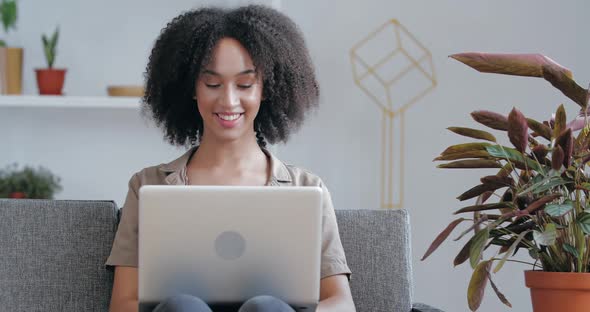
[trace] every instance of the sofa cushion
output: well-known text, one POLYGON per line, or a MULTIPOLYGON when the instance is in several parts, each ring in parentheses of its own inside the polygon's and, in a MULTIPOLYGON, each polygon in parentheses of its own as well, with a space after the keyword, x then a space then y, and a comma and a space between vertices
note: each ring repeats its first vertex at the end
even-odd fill
POLYGON ((412 283, 409 218, 406 210, 397 209, 395 210, 336 210, 336 214, 341 238, 346 255, 348 263, 352 271, 352 276, 350 281, 351 289, 357 312, 369 311, 373 312, 388 311, 410 311, 412 307, 412 283))
MULTIPOLYGON (((39 200, 12 200, 0 199, 0 296, 1 308, 13 311, 108 311, 114 273, 104 266, 110 251, 116 230, 118 209, 114 203, 109 201, 61 201, 39 200)), ((351 289, 358 312, 369 311, 410 311, 412 298, 411 261, 408 214, 405 210, 336 210, 340 233, 349 265, 352 270, 351 289)))
POLYGON ((109 254, 117 225, 117 208, 114 202, 106 201, 61 201, 39 200, 0 200, 0 293, 1 308, 10 311, 107 311, 112 287, 113 271, 106 269, 104 264, 109 254))

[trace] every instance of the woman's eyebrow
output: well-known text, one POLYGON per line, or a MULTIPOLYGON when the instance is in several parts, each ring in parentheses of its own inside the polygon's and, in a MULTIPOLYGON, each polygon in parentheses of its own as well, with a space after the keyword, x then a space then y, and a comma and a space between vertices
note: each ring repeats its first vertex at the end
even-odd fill
MULTIPOLYGON (((253 69, 247 69, 235 75, 237 76, 249 74, 254 74, 257 72, 253 69)), ((213 70, 207 69, 206 68, 203 72, 203 74, 206 74, 216 76, 220 76, 222 75, 218 73, 213 70)))

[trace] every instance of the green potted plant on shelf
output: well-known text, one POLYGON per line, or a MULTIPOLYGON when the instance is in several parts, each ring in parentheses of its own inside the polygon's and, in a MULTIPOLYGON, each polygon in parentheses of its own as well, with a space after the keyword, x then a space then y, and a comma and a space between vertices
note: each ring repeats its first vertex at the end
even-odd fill
POLYGON ((510 307, 509 302, 492 281, 491 274, 499 271, 507 261, 529 263, 531 270, 525 272, 526 286, 530 288, 534 312, 557 311, 580 312, 589 310, 590 296, 590 175, 588 164, 590 160, 590 125, 588 105, 589 92, 574 81, 569 70, 540 54, 507 54, 463 53, 450 56, 481 72, 538 77, 544 78, 581 108, 579 115, 568 123, 564 107, 560 105, 551 119, 541 122, 525 117, 516 107, 507 115, 486 111, 475 111, 470 114, 474 120, 490 128, 506 133, 512 147, 501 144, 492 133, 483 130, 461 127, 449 127, 450 131, 479 141, 454 145, 444 150, 434 161, 445 161, 438 168, 468 168, 486 171, 479 184, 469 189, 457 198, 461 201, 475 199, 475 203, 456 210, 455 214, 469 214, 451 222, 435 239, 421 260, 425 260, 463 221, 471 224, 456 238, 470 237, 453 261, 455 266, 468 262, 474 270, 467 291, 468 306, 473 312, 479 308, 488 280, 501 301, 510 307), (531 261, 511 259, 519 252, 530 254, 531 261))
POLYGON ((55 193, 61 191, 60 179, 44 167, 34 168, 27 166, 19 170, 16 163, 0 170, 0 198, 20 198, 43 199, 53 199, 55 193))
MULTIPOLYGON (((23 53, 23 48, 19 47, 8 47, 6 41, 0 38, 0 94, 21 94, 22 90, 22 75, 23 53)), ((12 30, 16 30, 17 14, 17 4, 16 0, 2 0, 0 3, 0 18, 2 21, 3 29, 6 34, 12 30)))
POLYGON ((44 52, 48 67, 43 69, 36 69, 36 76, 40 95, 61 95, 65 79, 66 69, 57 69, 53 68, 57 52, 57 44, 59 36, 59 28, 58 27, 50 38, 45 35, 42 35, 42 40, 44 52))

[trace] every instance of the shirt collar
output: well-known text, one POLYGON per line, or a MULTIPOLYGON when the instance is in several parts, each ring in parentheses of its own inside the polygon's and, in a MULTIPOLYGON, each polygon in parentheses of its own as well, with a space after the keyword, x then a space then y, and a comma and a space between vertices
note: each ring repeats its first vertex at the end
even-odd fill
MULTIPOLYGON (((187 169, 187 165, 190 159, 198 147, 196 146, 191 148, 180 157, 168 163, 161 165, 158 169, 167 174, 165 181, 167 184, 174 185, 183 185, 187 179, 186 173, 187 169)), ((270 158, 271 176, 268 185, 275 186, 292 183, 292 179, 286 165, 265 148, 261 148, 264 153, 270 158)))

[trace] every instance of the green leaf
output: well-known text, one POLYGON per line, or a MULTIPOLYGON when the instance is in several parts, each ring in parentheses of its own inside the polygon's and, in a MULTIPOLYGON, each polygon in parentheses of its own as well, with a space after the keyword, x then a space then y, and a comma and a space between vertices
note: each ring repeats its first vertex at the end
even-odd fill
POLYGON ((538 253, 537 249, 529 249, 529 254, 533 259, 538 260, 539 258, 539 251, 538 253))
POLYGON ((532 169, 538 172, 541 171, 539 164, 535 161, 527 157, 523 157, 523 154, 515 149, 498 145, 486 147, 486 149, 491 156, 505 159, 512 162, 516 162, 525 163, 525 160, 527 166, 532 169))
POLYGON ((567 200, 560 204, 559 203, 555 204, 547 204, 544 209, 544 211, 548 214, 553 217, 558 217, 562 216, 567 213, 573 209, 573 203, 571 200, 567 200))
POLYGON ((56 28, 56 29, 52 37, 50 44, 51 53, 50 66, 48 67, 52 68, 54 64, 57 53, 57 43, 59 36, 59 28, 56 28))
POLYGON ((551 223, 550 223, 548 224, 547 224, 544 231, 542 232, 537 231, 533 231, 533 235, 535 242, 539 245, 550 246, 554 244, 555 244, 557 233, 555 224, 551 223))
POLYGON ((508 258, 511 255, 522 240, 530 231, 531 230, 527 231, 524 231, 518 235, 518 236, 514 242, 509 248, 500 261, 496 266, 493 272, 496 273, 501 269, 508 258))
POLYGON ((53 64, 53 56, 51 51, 49 47, 48 46, 44 46, 44 52, 48 66, 48 68, 52 68, 53 64))
POLYGON ((469 254, 471 268, 475 268, 480 260, 483 249, 489 238, 489 230, 487 227, 476 233, 473 239, 469 254))
POLYGON ((566 243, 563 244, 563 249, 567 252, 569 253, 577 259, 579 258, 579 253, 577 249, 571 245, 566 243))
POLYGON ((558 176, 547 176, 542 180, 531 185, 517 194, 519 196, 527 193, 538 194, 559 186, 573 183, 573 182, 565 180, 558 176))
POLYGON ((482 130, 472 129, 473 128, 457 127, 448 127, 447 129, 455 133, 460 135, 477 139, 488 140, 486 141, 496 142, 496 138, 490 133, 482 130))
POLYGON ((467 296, 468 298, 468 304, 471 311, 476 311, 481 304, 485 291, 485 287, 487 283, 489 271, 491 264, 491 260, 487 260, 479 263, 473 272, 469 283, 467 296))
POLYGON ((590 214, 588 213, 584 213, 578 217, 577 222, 582 229, 585 234, 590 234, 590 214))
POLYGON ((44 198, 51 199, 54 193, 61 190, 60 181, 59 177, 55 176, 48 170, 42 167, 37 169, 27 166, 19 170, 16 164, 5 169, 0 169, 0 196, 7 196, 11 193, 16 192, 21 192, 25 193, 27 198, 38 199, 44 198))
MULTIPOLYGON (((530 179, 530 183, 535 184, 540 182, 546 179, 548 179, 547 177, 540 174, 538 174, 534 176, 533 177, 531 181, 530 179)), ((519 195, 522 193, 518 193, 519 195)))
POLYGON ((46 35, 42 34, 42 39, 46 60, 49 68, 53 68, 54 60, 55 62, 56 52, 56 48, 57 42, 59 35, 59 28, 56 28, 50 40, 46 35))
POLYGON ((2 22, 5 32, 9 32, 10 29, 16 29, 17 13, 17 5, 15 0, 4 0, 0 5, 0 7, 2 22))
POLYGON ((475 229, 480 227, 483 222, 488 221, 488 219, 486 215, 485 215, 480 218, 476 220, 475 219, 472 225, 471 225, 466 229, 462 232, 460 234, 457 238, 454 239, 454 241, 457 241, 461 239, 466 235, 475 229))
POLYGON ((49 44, 49 40, 45 34, 44 35, 43 33, 42 38, 44 53, 49 69, 50 67, 51 69, 52 63, 51 57, 52 59, 51 50, 49 44))
POLYGON ((55 32, 53 34, 51 39, 51 43, 50 45, 53 50, 55 50, 59 36, 59 28, 56 28, 55 32))

